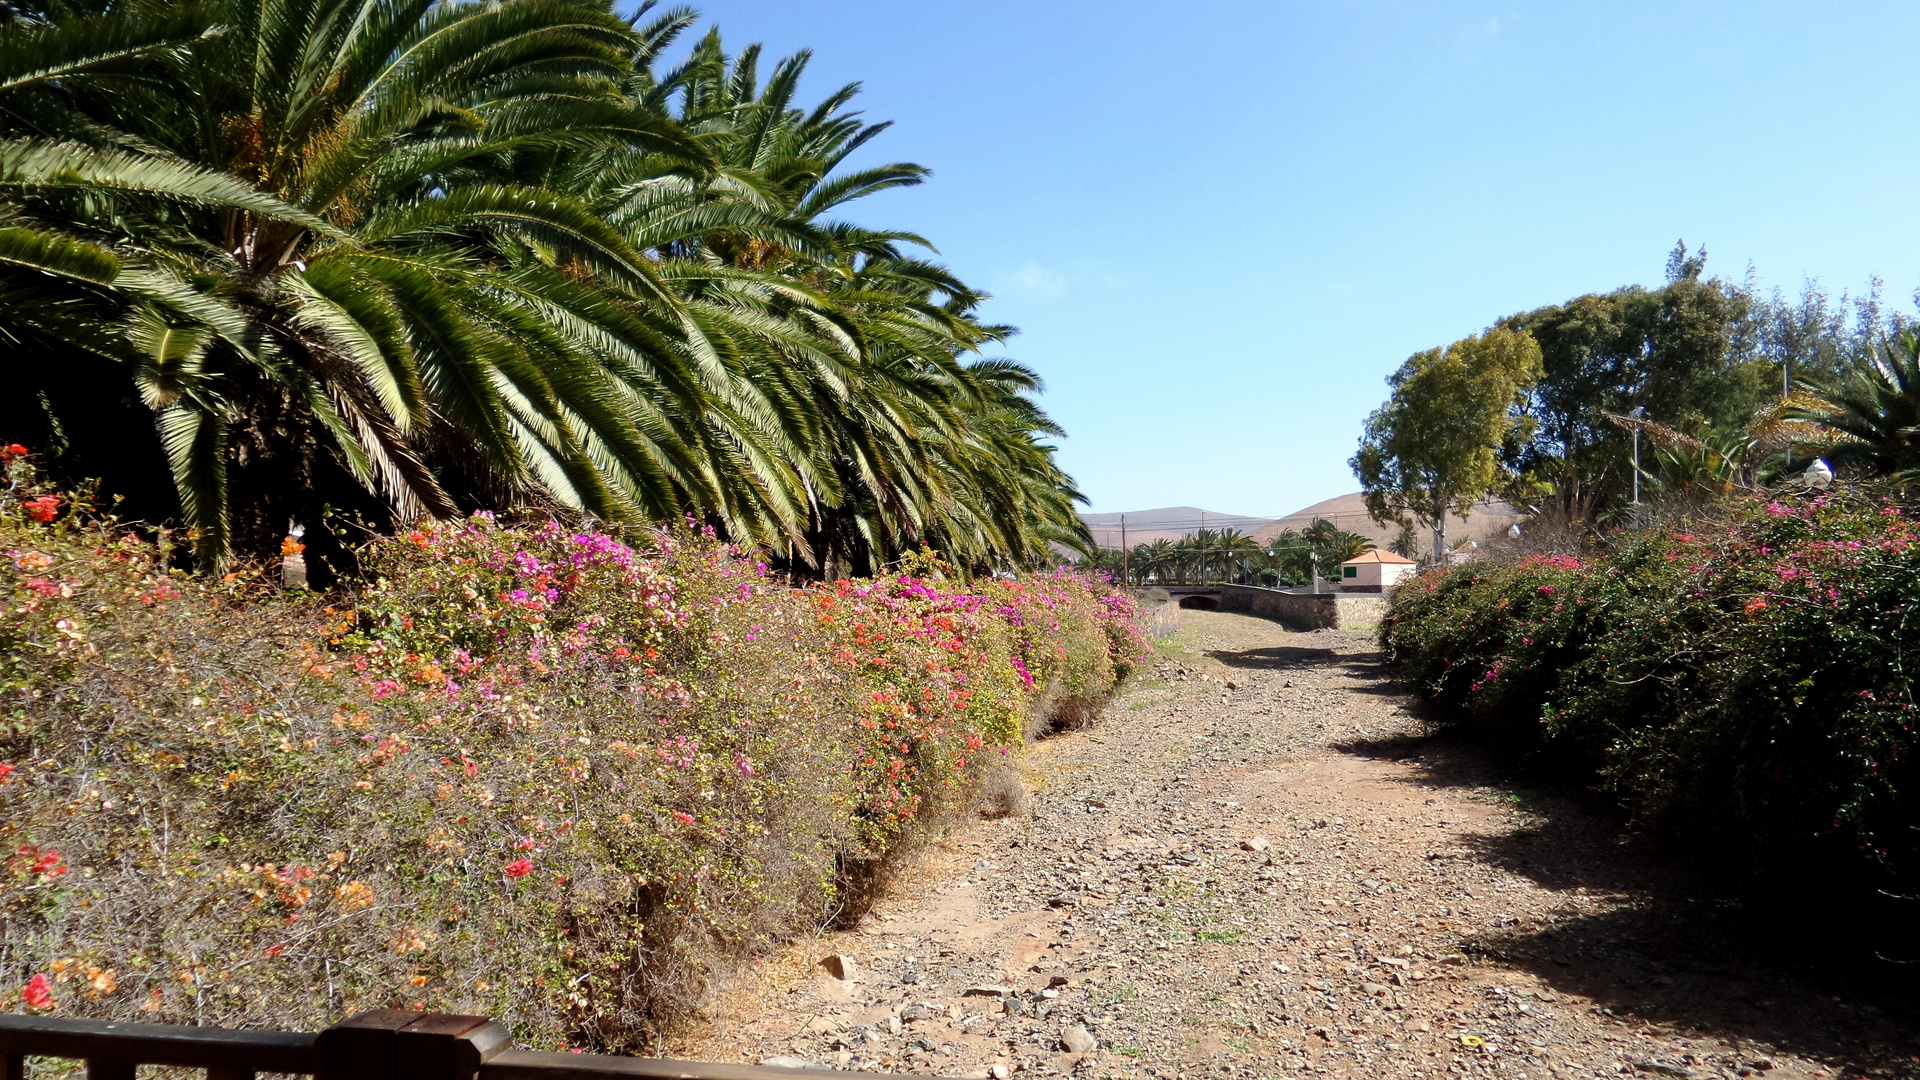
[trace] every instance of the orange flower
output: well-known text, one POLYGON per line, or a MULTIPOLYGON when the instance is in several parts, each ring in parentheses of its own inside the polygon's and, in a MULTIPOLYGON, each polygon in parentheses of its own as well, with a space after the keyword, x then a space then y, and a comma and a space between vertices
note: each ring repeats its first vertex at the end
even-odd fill
POLYGON ((1744 613, 1750 618, 1755 618, 1768 607, 1767 601, 1762 597, 1754 597, 1745 604, 1743 608, 1744 613))

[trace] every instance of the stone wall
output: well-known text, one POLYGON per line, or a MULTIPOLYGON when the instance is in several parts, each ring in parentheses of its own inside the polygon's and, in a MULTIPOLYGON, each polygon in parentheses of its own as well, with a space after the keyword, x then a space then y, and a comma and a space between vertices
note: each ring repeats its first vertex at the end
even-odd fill
POLYGON ((1386 614, 1391 598, 1380 593, 1298 592, 1253 586, 1218 585, 1219 610, 1244 612, 1273 618, 1290 624, 1312 628, 1363 629, 1377 626, 1386 614))

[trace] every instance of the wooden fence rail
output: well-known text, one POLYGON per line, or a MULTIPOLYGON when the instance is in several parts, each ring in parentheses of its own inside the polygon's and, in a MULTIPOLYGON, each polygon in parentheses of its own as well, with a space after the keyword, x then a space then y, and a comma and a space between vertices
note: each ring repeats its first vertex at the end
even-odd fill
POLYGON ((514 1047, 506 1027, 485 1017, 375 1009, 355 1015, 324 1031, 311 1033, 176 1026, 0 1014, 0 1060, 4 1061, 4 1080, 24 1080, 28 1057, 84 1060, 88 1080, 133 1080, 138 1065, 163 1065, 205 1070, 208 1080, 252 1080, 257 1073, 311 1074, 318 1080, 610 1080, 614 1078, 677 1078, 681 1080, 791 1080, 804 1077, 843 1078, 852 1075, 838 1070, 692 1062, 531 1051, 514 1047))

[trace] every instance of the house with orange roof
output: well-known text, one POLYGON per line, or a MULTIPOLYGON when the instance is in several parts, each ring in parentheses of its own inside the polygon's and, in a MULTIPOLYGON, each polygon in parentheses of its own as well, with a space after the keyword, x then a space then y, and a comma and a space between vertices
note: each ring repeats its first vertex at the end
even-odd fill
POLYGON ((1372 550, 1340 564, 1340 586, 1342 591, 1369 592, 1383 592, 1392 590, 1404 579, 1414 573, 1416 565, 1413 561, 1389 551, 1372 550))

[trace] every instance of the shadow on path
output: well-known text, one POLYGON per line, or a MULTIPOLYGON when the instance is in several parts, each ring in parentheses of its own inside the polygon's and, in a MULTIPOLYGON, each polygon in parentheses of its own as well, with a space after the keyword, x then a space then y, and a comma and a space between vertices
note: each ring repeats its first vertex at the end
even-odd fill
MULTIPOLYGON (((1461 950, 1482 961, 1530 972, 1552 988, 1589 998, 1619 1017, 1671 1025, 1703 1036, 1757 1042, 1826 1062, 1855 1076, 1920 1077, 1920 1001, 1911 984, 1920 970, 1844 961, 1820 929, 1833 926, 1833 912, 1788 904, 1758 905, 1725 895, 1703 873, 1647 847, 1592 794, 1531 787, 1457 730, 1439 730, 1433 734, 1352 741, 1333 747, 1342 753, 1392 762, 1401 769, 1385 778, 1424 788, 1479 788, 1489 800, 1514 801, 1529 811, 1530 825, 1502 833, 1471 836, 1457 842, 1469 858, 1566 896, 1565 913, 1546 926, 1482 927, 1465 935, 1461 950)), ((1379 671, 1377 655, 1371 664, 1349 662, 1342 666, 1379 671)), ((1386 683, 1380 692, 1404 692, 1386 683)))

